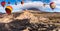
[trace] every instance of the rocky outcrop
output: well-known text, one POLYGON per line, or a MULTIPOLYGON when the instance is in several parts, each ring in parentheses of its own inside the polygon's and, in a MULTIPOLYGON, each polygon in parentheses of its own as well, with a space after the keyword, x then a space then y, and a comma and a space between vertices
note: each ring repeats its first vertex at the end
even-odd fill
POLYGON ((8 23, 12 21, 14 17, 11 15, 5 15, 7 14, 3 15, 3 18, 0 18, 0 23, 8 23))
POLYGON ((56 17, 56 13, 52 18, 51 14, 48 15, 47 13, 42 13, 38 14, 40 13, 36 14, 32 13, 29 11, 24 11, 21 13, 17 13, 9 15, 3 14, 1 18, 0 16, 0 31, 60 31, 60 21, 59 23, 60 16, 57 15, 56 17), (45 16, 45 14, 46 14, 46 15, 45 16))
POLYGON ((44 21, 42 22, 46 21, 45 22, 49 20, 48 18, 40 17, 39 18, 35 16, 34 15, 34 14, 29 11, 24 11, 24 13, 20 14, 21 15, 16 18, 17 19, 21 19, 19 20, 24 19, 30 19, 30 23, 40 23, 40 21, 44 21))
POLYGON ((55 31, 60 29, 59 26, 58 26, 54 24, 52 24, 40 23, 38 24, 37 22, 36 24, 30 23, 29 19, 17 20, 19 19, 15 20, 9 23, 0 23, 0 28, 1 30, 0 31, 54 31, 55 29, 55 31))

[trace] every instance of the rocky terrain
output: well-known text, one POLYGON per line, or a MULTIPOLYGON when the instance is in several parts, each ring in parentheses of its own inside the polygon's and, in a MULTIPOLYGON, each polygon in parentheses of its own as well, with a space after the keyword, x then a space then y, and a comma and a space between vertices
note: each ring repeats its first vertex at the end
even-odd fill
POLYGON ((0 31, 60 31, 60 13, 55 12, 53 13, 45 12, 35 11, 29 10, 25 10, 27 11, 23 11, 18 13, 12 13, 11 15, 3 14, 0 15, 0 31))

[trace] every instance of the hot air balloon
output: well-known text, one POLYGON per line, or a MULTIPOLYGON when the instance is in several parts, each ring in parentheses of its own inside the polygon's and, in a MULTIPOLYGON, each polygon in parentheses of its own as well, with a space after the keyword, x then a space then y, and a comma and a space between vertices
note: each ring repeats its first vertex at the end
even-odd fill
POLYGON ((45 7, 46 5, 44 2, 43 6, 45 7))
POLYGON ((56 6, 57 5, 53 2, 50 3, 50 7, 53 11, 54 10, 56 6))
POLYGON ((17 0, 15 1, 15 5, 17 5, 17 0))
POLYGON ((44 1, 45 0, 41 0, 43 3, 44 8, 46 5, 44 1))
POLYGON ((15 2, 15 5, 17 5, 17 2, 15 2))
POLYGON ((10 4, 10 2, 7 3, 10 4))
POLYGON ((10 15, 13 9, 12 6, 6 6, 5 10, 8 15, 10 15))
POLYGON ((10 4, 10 1, 8 0, 8 4, 10 4))
POLYGON ((23 6, 24 2, 24 1, 22 0, 21 3, 23 6))
POLYGON ((1 2, 2 7, 4 7, 6 4, 6 2, 4 1, 1 2))

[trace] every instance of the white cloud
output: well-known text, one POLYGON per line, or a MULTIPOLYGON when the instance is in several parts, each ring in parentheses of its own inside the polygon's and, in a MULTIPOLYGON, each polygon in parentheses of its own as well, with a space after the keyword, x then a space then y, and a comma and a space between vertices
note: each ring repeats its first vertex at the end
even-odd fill
POLYGON ((38 9, 42 8, 43 10, 43 5, 42 7, 43 3, 39 1, 37 2, 32 2, 24 3, 24 5, 21 5, 20 3, 17 5, 11 5, 13 8, 13 12, 20 11, 21 11, 21 10, 26 8, 26 9, 31 7, 40 8, 38 9))
POLYGON ((57 4, 60 4, 60 0, 51 0, 57 4))

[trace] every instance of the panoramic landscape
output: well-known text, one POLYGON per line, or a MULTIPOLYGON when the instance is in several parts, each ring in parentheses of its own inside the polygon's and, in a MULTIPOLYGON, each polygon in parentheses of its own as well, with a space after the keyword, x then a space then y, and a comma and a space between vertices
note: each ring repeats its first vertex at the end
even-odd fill
POLYGON ((60 31, 60 10, 59 12, 60 8, 60 2, 59 4, 60 0, 0 0, 1 4, 0 7, 1 5, 0 10, 0 31, 60 31))

